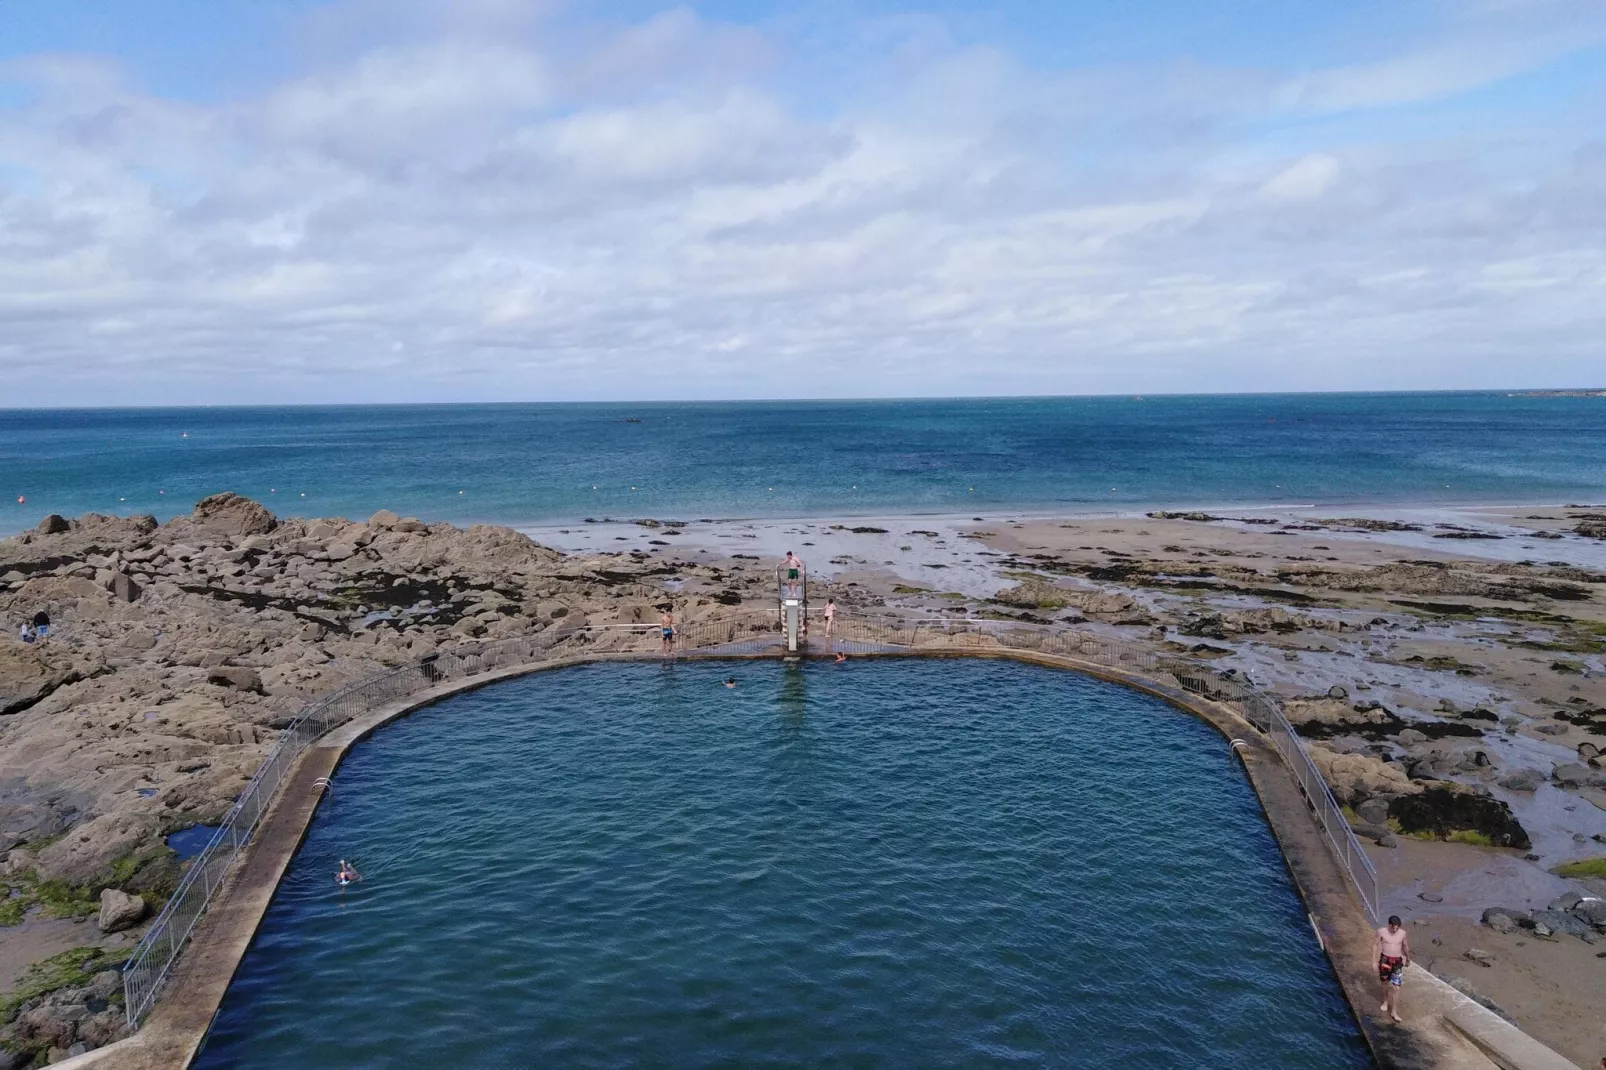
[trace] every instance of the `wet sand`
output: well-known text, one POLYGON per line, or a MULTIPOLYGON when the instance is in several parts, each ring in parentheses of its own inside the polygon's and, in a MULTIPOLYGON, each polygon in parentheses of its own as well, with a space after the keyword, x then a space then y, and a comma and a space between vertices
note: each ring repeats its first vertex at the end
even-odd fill
POLYGON ((1430 917, 1411 923, 1411 940, 1417 961, 1442 978, 1467 982, 1478 995, 1491 1001, 1523 1030, 1582 1067, 1594 1067, 1606 1053, 1606 959, 1597 958, 1606 944, 1588 945, 1567 935, 1541 940, 1528 933, 1503 934, 1464 918, 1430 917), (1492 954, 1492 964, 1486 967, 1463 956, 1472 948, 1492 954))
POLYGON ((103 935, 99 932, 94 917, 82 919, 56 919, 39 917, 35 915, 14 926, 0 931, 0 992, 10 991, 31 964, 64 951, 89 946, 112 948, 131 946, 136 940, 132 934, 103 935))

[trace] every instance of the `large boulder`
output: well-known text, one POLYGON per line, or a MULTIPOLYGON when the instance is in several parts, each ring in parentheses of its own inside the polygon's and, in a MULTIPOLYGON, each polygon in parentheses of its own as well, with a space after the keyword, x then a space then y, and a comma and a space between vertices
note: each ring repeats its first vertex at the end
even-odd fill
POLYGON ((147 906, 142 897, 126 893, 113 888, 106 888, 101 892, 98 925, 102 933, 115 933, 129 928, 141 921, 146 914, 147 906))
POLYGON ((277 517, 259 503, 234 493, 226 492, 207 497, 197 504, 191 518, 198 525, 218 534, 242 537, 265 534, 274 530, 278 525, 277 517))
POLYGON ((1554 767, 1551 775, 1553 780, 1560 786, 1573 788, 1582 787, 1590 781, 1592 772, 1587 766, 1579 763, 1562 763, 1554 767))
POLYGON ((1376 825, 1353 819, 1350 823, 1351 829, 1359 836, 1370 839, 1382 847, 1396 847, 1398 841, 1392 830, 1385 825, 1376 825))
POLYGON ((18 712, 31 706, 64 686, 82 680, 105 670, 103 660, 84 655, 61 643, 53 642, 29 644, 0 640, 0 715, 18 712))
POLYGON ((263 683, 259 671, 249 667, 222 666, 211 669, 207 678, 209 683, 243 691, 262 693, 263 683))
POLYGON ((1606 899, 1594 897, 1582 898, 1570 908, 1572 914, 1599 930, 1606 931, 1606 899))
POLYGON ((110 883, 113 863, 158 835, 158 821, 152 814, 125 810, 101 815, 76 827, 60 839, 40 849, 35 862, 40 878, 60 880, 71 886, 92 886, 98 883, 110 883))
POLYGON ((1526 850, 1531 847, 1530 838, 1506 804, 1479 791, 1462 789, 1459 785, 1432 784, 1418 794, 1395 797, 1390 803, 1390 816, 1397 820, 1404 833, 1429 833, 1446 840, 1458 833, 1472 834, 1485 839, 1492 845, 1526 850))
POLYGON ((35 529, 36 533, 43 535, 50 535, 64 533, 70 530, 70 522, 58 514, 49 514, 41 520, 35 529))
POLYGON ((1519 921, 1528 919, 1528 912, 1523 910, 1493 907, 1485 910, 1482 915, 1481 922, 1498 932, 1509 934, 1516 931, 1519 926, 1519 921))
MULTIPOLYGON (((1473 773, 1493 765, 1489 752, 1476 741, 1454 740, 1429 743, 1415 742, 1402 760, 1414 780, 1440 780, 1452 778, 1456 774, 1473 773)), ((1407 741, 1408 732, 1401 732, 1398 737, 1402 743, 1407 741)))
POLYGON ((999 591, 995 597, 998 602, 1012 606, 1037 609, 1057 609, 1069 606, 1075 601, 1079 603, 1081 599, 1073 592, 1060 588, 1045 578, 1033 576, 1026 579, 1015 586, 999 591))
POLYGON ((126 516, 111 516, 94 513, 88 513, 74 521, 68 522, 81 534, 93 536, 95 542, 101 544, 146 536, 155 531, 159 526, 154 516, 149 514, 126 516))
POLYGON ((109 590, 116 599, 122 602, 130 603, 138 600, 142 592, 140 585, 131 577, 125 573, 117 572, 112 575, 109 585, 109 590))
POLYGON ((1513 771, 1498 781, 1501 786, 1513 791, 1528 792, 1536 792, 1539 786, 1546 781, 1546 776, 1540 769, 1526 768, 1513 771))
POLYGON ((97 1014, 90 1015, 78 1023, 77 1035, 81 1044, 86 1044, 90 1049, 104 1046, 126 1037, 129 1033, 125 1011, 119 1006, 114 1006, 97 1014))
POLYGON ((1388 763, 1370 755, 1340 753, 1329 747, 1313 744, 1308 748, 1311 758, 1339 801, 1353 805, 1375 796, 1391 796, 1421 792, 1424 786, 1411 780, 1398 763, 1388 763))
POLYGON ((47 1002, 23 1012, 16 1021, 16 1032, 19 1038, 32 1047, 65 1049, 75 1038, 78 1021, 87 1015, 84 1006, 61 1005, 47 1002))
POLYGON ((8 793, 0 791, 0 852, 6 852, 27 842, 51 839, 67 829, 66 821, 50 800, 31 796, 24 789, 17 793, 22 798, 8 797, 8 793))
POLYGON ((1367 824, 1377 826, 1386 826, 1388 818, 1388 800, 1381 798, 1372 798, 1358 804, 1354 808, 1360 819, 1367 824))
POLYGON ((1560 932, 1579 937, 1593 942, 1594 932, 1592 925, 1566 912, 1546 909, 1533 911, 1532 915, 1535 926, 1544 925, 1554 932, 1560 932))

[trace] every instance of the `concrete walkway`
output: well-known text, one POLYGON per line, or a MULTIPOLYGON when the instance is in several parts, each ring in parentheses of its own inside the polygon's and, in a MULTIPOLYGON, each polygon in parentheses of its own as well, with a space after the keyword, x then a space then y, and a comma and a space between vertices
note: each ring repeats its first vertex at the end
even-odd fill
MULTIPOLYGON (((1230 739, 1245 741, 1239 753, 1344 993, 1379 1066, 1391 1070, 1578 1070, 1567 1060, 1415 966, 1406 987, 1403 1026, 1375 1017, 1381 996, 1372 959, 1373 930, 1359 900, 1311 814, 1293 776, 1266 739, 1231 708, 1130 673, 1061 656, 1014 650, 939 647, 911 652, 924 656, 1001 657, 1077 671, 1144 691, 1205 719, 1230 739)), ((317 781, 331 776, 350 747, 381 725, 448 696, 529 673, 602 660, 641 660, 641 655, 592 655, 492 671, 442 684, 369 713, 331 732, 305 751, 274 802, 244 860, 202 922, 150 1018, 136 1036, 56 1065, 70 1069, 181 1070, 192 1061, 268 908, 278 884, 303 839, 325 790, 317 781)))

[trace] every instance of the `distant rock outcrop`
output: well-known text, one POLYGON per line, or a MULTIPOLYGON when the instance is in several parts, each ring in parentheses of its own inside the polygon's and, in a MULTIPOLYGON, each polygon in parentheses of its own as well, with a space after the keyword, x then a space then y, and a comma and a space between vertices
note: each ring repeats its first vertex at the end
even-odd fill
POLYGON ((233 493, 226 492, 209 496, 197 504, 191 518, 197 524, 217 533, 244 537, 269 533, 278 526, 277 518, 261 504, 233 493))

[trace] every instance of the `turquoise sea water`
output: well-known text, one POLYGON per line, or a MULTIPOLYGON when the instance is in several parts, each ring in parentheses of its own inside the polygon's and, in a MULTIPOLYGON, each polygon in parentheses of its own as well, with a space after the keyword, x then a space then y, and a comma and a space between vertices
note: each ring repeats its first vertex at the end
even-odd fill
POLYGON ((1145 695, 1073 674, 1005 662, 904 660, 788 668, 776 663, 623 664, 558 670, 456 697, 379 731, 344 763, 228 994, 199 1068, 660 1066, 1073 1067, 1332 1070, 1371 1065, 1241 769, 1210 727, 1145 695), (366 880, 343 891, 331 879, 341 857, 355 860, 366 880))
POLYGON ((286 515, 366 517, 381 507, 434 520, 530 523, 579 520, 588 516, 701 518, 1091 510, 1165 504, 1566 502, 1606 500, 1606 398, 1526 398, 1487 393, 1117 397, 973 400, 90 410, 0 410, 0 534, 31 526, 46 514, 152 512, 164 519, 223 489, 258 497, 286 515))

